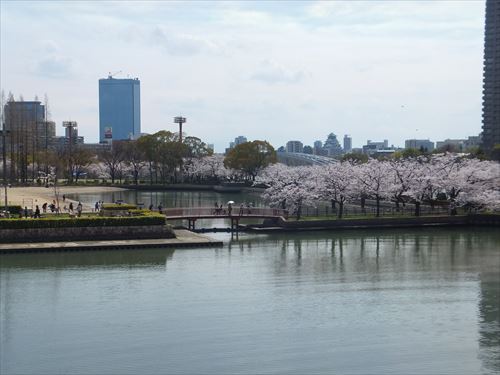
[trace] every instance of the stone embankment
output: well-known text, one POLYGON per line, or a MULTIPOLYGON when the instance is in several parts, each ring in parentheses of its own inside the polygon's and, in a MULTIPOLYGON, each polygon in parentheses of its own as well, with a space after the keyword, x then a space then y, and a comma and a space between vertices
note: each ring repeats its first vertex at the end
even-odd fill
POLYGON ((128 249, 133 250, 160 248, 170 248, 174 249, 183 248, 214 247, 219 247, 223 245, 222 241, 212 239, 212 238, 185 230, 173 230, 174 238, 140 239, 100 240, 74 241, 46 242, 26 243, 0 243, 0 254, 32 253, 35 252, 56 252, 79 251, 118 250, 128 249))
POLYGON ((280 218, 274 221, 268 220, 261 226, 248 226, 244 228, 256 231, 289 231, 312 230, 358 229, 395 228, 422 227, 441 227, 472 226, 476 225, 481 226, 500 226, 500 215, 490 214, 470 214, 472 215, 450 216, 408 217, 402 218, 380 218, 358 219, 326 220, 301 220, 297 221, 280 218))
POLYGON ((142 225, 140 226, 116 226, 84 227, 44 228, 6 229, 0 229, 0 243, 15 242, 37 242, 66 241, 99 240, 115 240, 138 239, 149 239, 172 238, 176 237, 168 225, 152 225, 146 226, 142 225))

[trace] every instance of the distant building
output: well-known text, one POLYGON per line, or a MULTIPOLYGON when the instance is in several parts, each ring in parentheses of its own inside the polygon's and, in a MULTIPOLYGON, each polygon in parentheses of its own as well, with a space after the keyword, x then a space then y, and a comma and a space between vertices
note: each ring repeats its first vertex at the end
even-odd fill
POLYGON ((483 123, 482 142, 483 148, 487 151, 492 149, 496 144, 500 144, 500 1, 496 0, 487 0, 486 5, 485 28, 484 55, 483 80, 483 106, 482 111, 483 123))
POLYGON ((367 144, 362 147, 362 153, 370 156, 374 155, 379 151, 383 150, 387 151, 391 151, 395 149, 393 147, 389 148, 388 141, 389 140, 385 140, 382 142, 374 142, 376 141, 367 140, 367 144))
POLYGON ((139 79, 118 79, 114 78, 110 75, 108 78, 99 80, 99 110, 100 142, 115 140, 125 140, 132 139, 141 133, 140 100, 140 83, 139 79))
POLYGON ((316 140, 313 145, 313 154, 316 155, 326 156, 327 152, 323 149, 323 145, 322 141, 318 140, 316 140))
POLYGON ((288 141, 286 145, 286 152, 292 152, 299 153, 303 153, 303 143, 299 141, 288 141))
POLYGON ((470 136, 466 139, 448 139, 441 141, 436 142, 436 149, 444 149, 449 148, 455 151, 460 152, 465 152, 475 147, 479 147, 481 144, 481 136, 470 136))
POLYGON ((434 150, 434 143, 429 140, 409 139, 410 140, 405 140, 405 148, 408 149, 413 148, 411 149, 423 150, 427 152, 430 152, 434 150))
POLYGON ((352 149, 352 138, 348 135, 344 135, 343 145, 343 149, 344 153, 350 153, 352 149))
POLYGON ((443 141, 437 141, 436 144, 436 148, 438 149, 442 149, 447 147, 451 147, 457 150, 458 151, 464 151, 465 149, 465 144, 466 140, 464 139, 447 139, 443 141))
MULTIPOLYGON (((55 136, 55 123, 50 121, 46 121, 45 106, 39 101, 18 101, 10 100, 4 106, 4 121, 6 133, 6 137, 5 141, 6 147, 6 153, 10 153, 9 157, 13 162, 11 168, 11 175, 14 175, 16 168, 20 165, 24 170, 29 161, 28 155, 37 162, 37 154, 41 151, 47 150, 55 136)), ((3 153, 3 142, 0 142, 0 149, 3 153)))
POLYGON ((244 136, 239 136, 235 138, 234 141, 230 142, 229 147, 230 148, 226 148, 225 152, 226 154, 237 145, 242 144, 248 142, 247 138, 244 136))
POLYGON ((338 156, 342 154, 343 150, 339 143, 335 134, 331 132, 328 136, 328 137, 323 146, 323 149, 327 151, 327 156, 338 156))

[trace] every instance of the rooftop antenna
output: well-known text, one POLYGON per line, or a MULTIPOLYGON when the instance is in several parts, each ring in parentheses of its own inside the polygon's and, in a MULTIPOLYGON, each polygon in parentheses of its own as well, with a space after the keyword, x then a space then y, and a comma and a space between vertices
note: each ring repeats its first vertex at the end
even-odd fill
POLYGON ((118 71, 114 73, 109 72, 108 77, 108 79, 111 79, 115 76, 121 73, 122 73, 121 69, 120 71, 118 71))

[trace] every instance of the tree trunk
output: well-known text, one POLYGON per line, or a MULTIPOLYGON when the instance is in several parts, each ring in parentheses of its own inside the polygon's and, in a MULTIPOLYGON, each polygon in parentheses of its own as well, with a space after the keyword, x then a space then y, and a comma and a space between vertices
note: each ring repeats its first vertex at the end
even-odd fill
POLYGON ((343 213, 343 209, 344 205, 343 201, 340 201, 339 203, 338 218, 341 219, 342 219, 343 213))
POLYGON ((297 218, 295 219, 300 220, 301 216, 302 208, 301 204, 299 204, 297 210, 297 218))
POLYGON ((420 206, 421 204, 418 200, 415 204, 415 216, 420 216, 420 206))
POLYGON ((380 198, 377 194, 376 199, 376 217, 380 217, 380 198))

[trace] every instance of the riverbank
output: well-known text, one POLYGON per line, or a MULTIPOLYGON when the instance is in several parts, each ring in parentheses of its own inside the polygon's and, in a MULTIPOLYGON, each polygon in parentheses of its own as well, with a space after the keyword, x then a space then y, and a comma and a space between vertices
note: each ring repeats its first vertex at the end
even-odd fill
POLYGON ((500 227, 500 214, 469 214, 471 215, 447 216, 406 217, 391 217, 367 218, 334 220, 300 220, 296 221, 280 218, 272 221, 270 220, 261 225, 243 225, 238 229, 255 232, 282 232, 327 230, 346 229, 379 229, 431 227, 449 227, 472 226, 485 226, 500 227))
POLYGON ((187 230, 178 229, 174 230, 175 238, 148 239, 124 240, 77 241, 53 242, 23 243, 18 243, 0 244, 0 254, 6 254, 42 252, 92 251, 105 250, 115 250, 132 249, 136 250, 160 248, 188 248, 211 247, 219 247, 223 245, 223 241, 215 240, 207 236, 191 232, 187 230))

